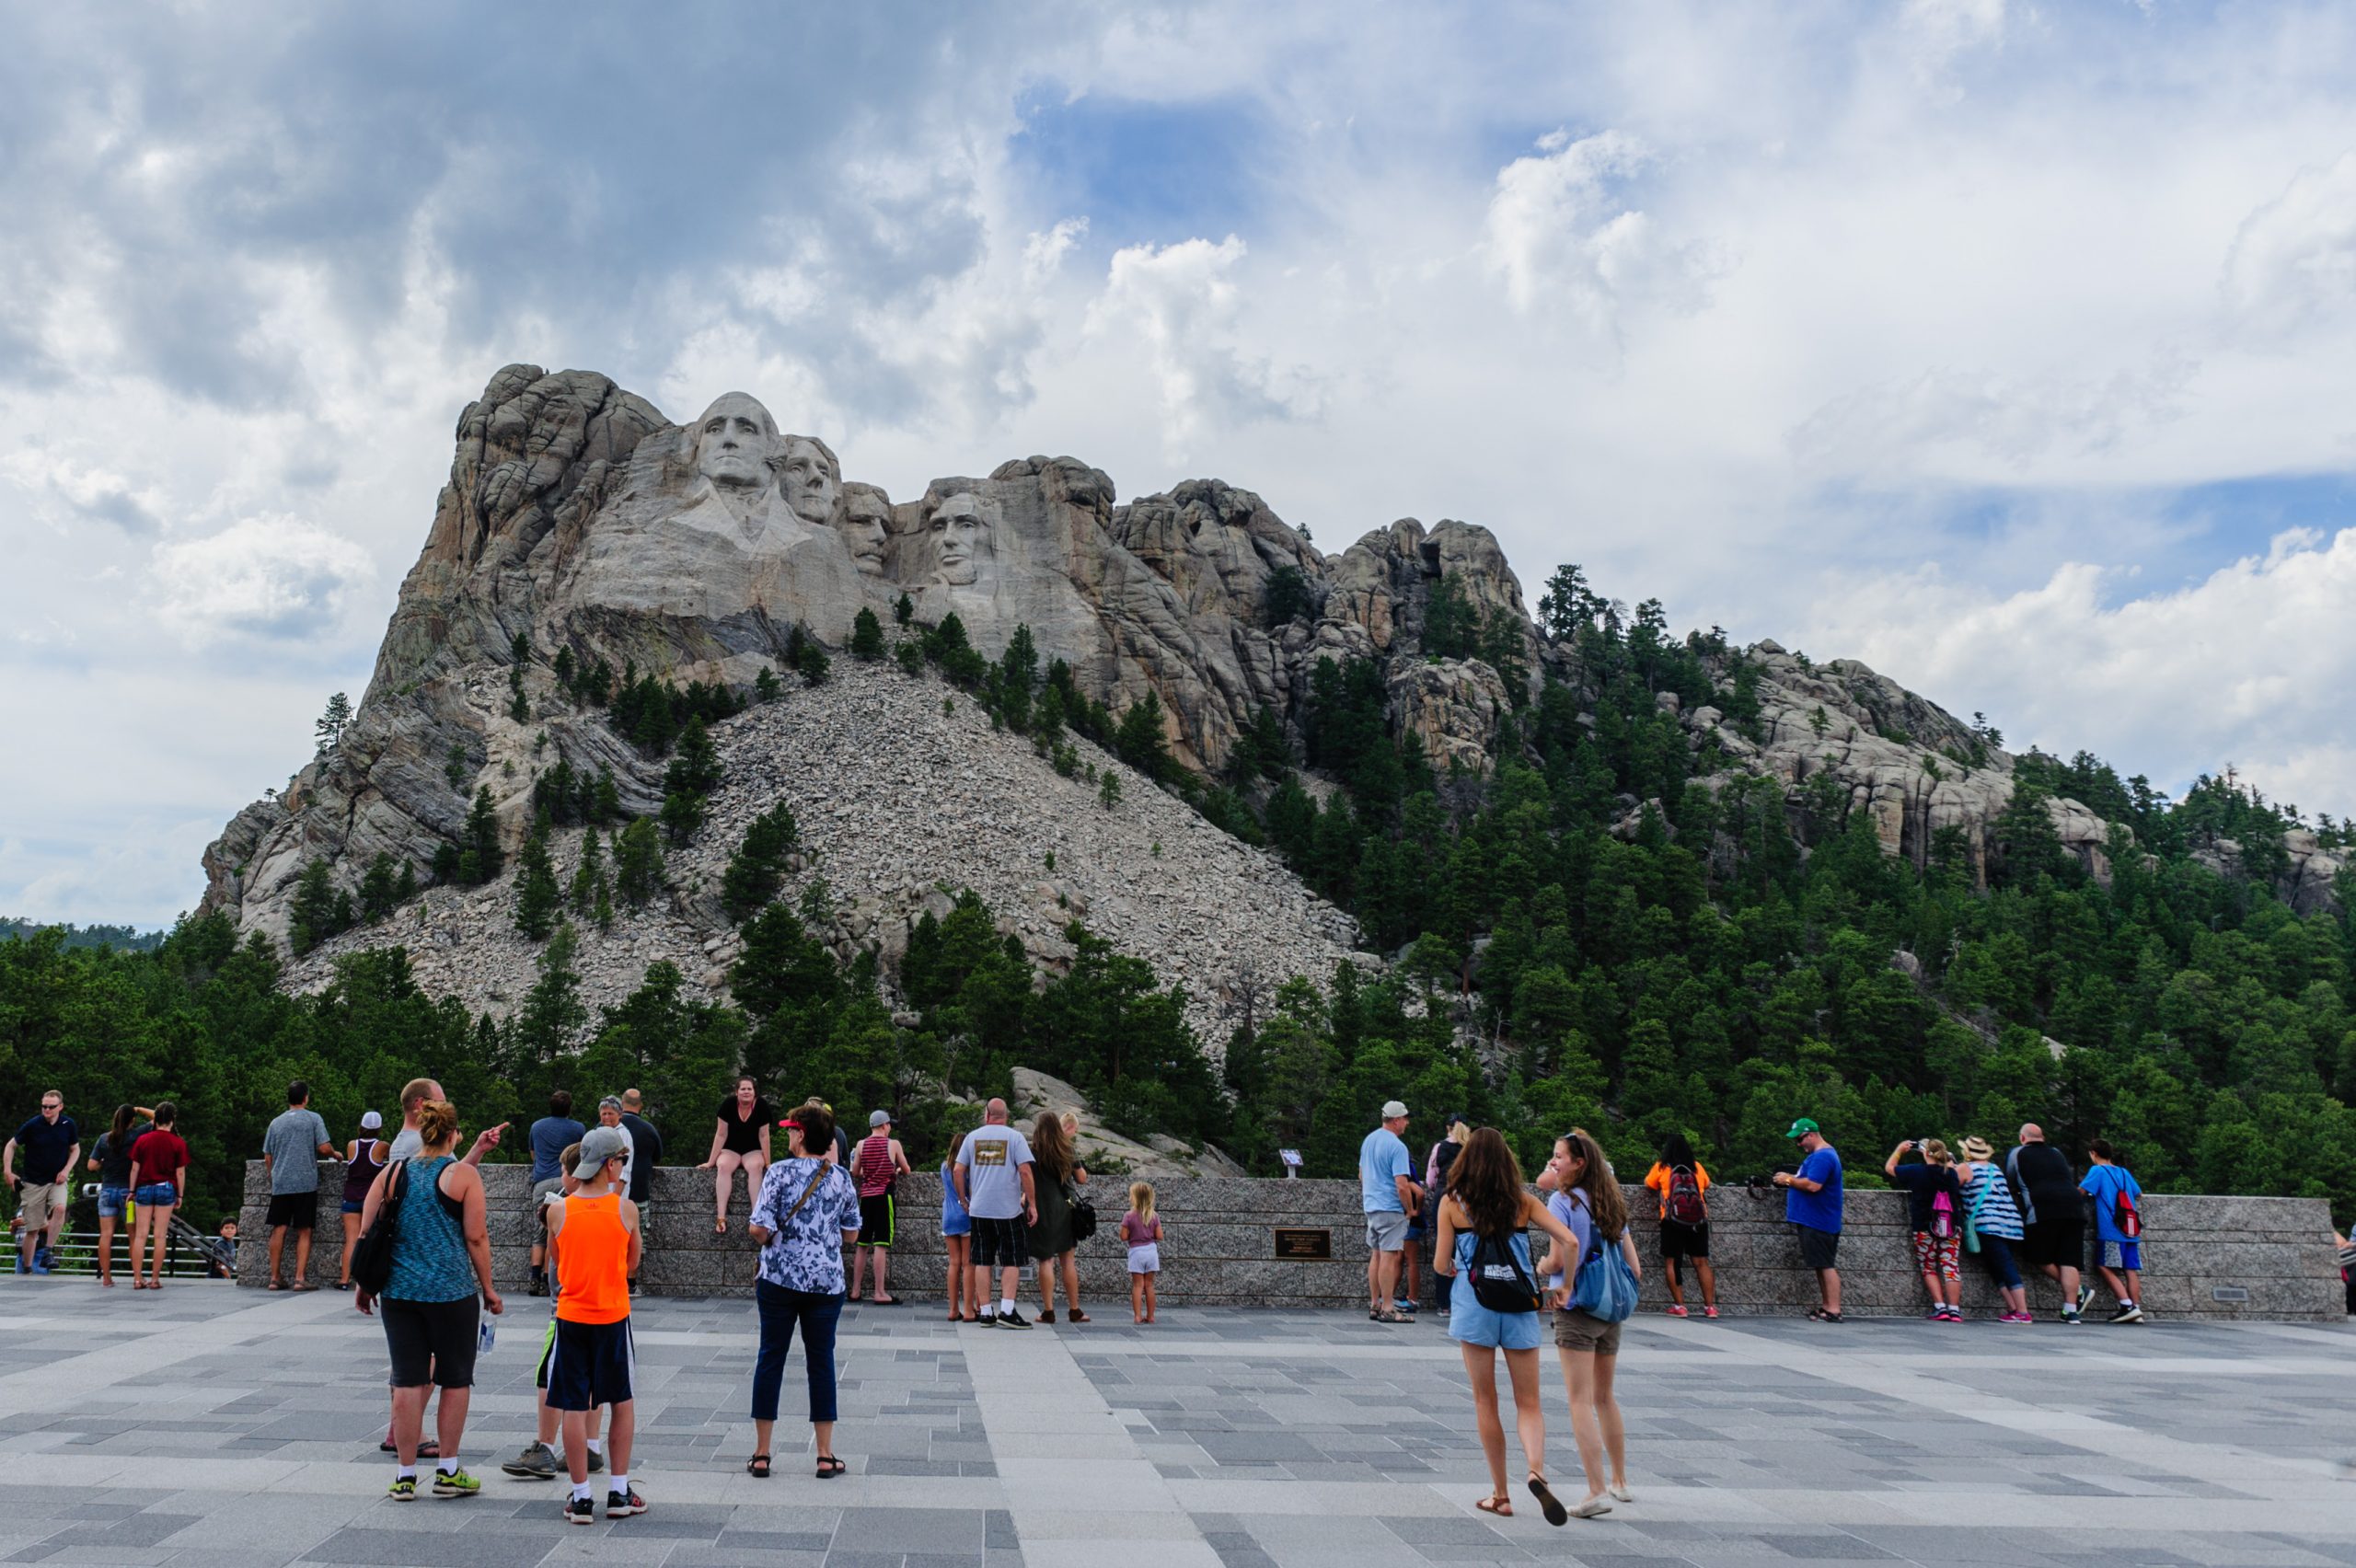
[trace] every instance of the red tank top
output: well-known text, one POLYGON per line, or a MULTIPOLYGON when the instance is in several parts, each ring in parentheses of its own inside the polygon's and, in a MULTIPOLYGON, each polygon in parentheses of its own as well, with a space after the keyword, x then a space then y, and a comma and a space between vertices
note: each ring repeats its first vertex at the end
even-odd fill
POLYGON ((861 1197, 881 1196, 892 1188, 895 1172, 890 1148, 890 1139, 884 1134, 875 1134, 863 1140, 858 1149, 855 1165, 858 1191, 861 1197))

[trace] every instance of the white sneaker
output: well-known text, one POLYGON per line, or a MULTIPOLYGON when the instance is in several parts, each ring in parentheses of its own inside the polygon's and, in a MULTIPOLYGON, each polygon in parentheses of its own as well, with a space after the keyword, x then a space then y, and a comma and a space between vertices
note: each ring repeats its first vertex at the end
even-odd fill
POLYGON ((1606 1493, 1598 1493, 1568 1510, 1570 1516, 1583 1518, 1594 1517, 1611 1512, 1611 1504, 1606 1500, 1606 1493))

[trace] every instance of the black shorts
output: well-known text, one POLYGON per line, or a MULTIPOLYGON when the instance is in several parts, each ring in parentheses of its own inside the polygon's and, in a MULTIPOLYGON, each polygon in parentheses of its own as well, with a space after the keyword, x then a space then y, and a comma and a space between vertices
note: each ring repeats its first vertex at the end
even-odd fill
POLYGON ((1665 1262, 1684 1259, 1707 1259, 1710 1254, 1710 1223, 1706 1220, 1692 1227, 1671 1219, 1663 1219, 1659 1227, 1661 1254, 1665 1262))
POLYGON ((2075 1214, 2055 1218, 2041 1218, 2027 1226, 2022 1254, 2030 1266, 2056 1265, 2076 1269, 2084 1265, 2084 1216, 2075 1214))
POLYGON ((629 1318, 611 1322, 593 1324, 556 1320, 552 1350, 547 1360, 547 1405, 554 1411, 584 1411, 633 1400, 634 1344, 629 1318))
POLYGON ((1811 1227, 1796 1225, 1795 1229, 1804 1264, 1811 1270, 1821 1271, 1835 1269, 1840 1233, 1822 1230, 1811 1227))
POLYGON ((272 1194, 269 1202, 266 1224, 272 1228, 284 1226, 299 1230, 309 1230, 315 1228, 319 1195, 315 1192, 303 1193, 272 1194))
POLYGON ((419 1302, 386 1297, 376 1303, 391 1355, 390 1385, 397 1389, 432 1385, 445 1389, 472 1387, 478 1348, 481 1303, 471 1295, 453 1301, 419 1302))
POLYGON ((972 1264, 979 1267, 1024 1268, 1031 1262, 1025 1222, 1022 1217, 992 1218, 975 1216, 972 1220, 972 1264))
POLYGON ((857 1245, 864 1247, 890 1248, 895 1237, 895 1203, 893 1193, 860 1197, 860 1228, 857 1245))

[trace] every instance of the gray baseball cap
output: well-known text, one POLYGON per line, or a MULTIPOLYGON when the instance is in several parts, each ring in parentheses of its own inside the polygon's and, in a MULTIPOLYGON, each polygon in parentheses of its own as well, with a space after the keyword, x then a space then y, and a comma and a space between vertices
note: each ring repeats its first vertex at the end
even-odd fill
POLYGON ((880 1109, 871 1113, 869 1124, 872 1128, 878 1128, 891 1124, 892 1117, 888 1112, 880 1109))
POLYGON ((1381 1116, 1384 1120, 1403 1118, 1408 1116, 1409 1113, 1408 1107, 1401 1101, 1393 1100, 1386 1102, 1381 1109, 1381 1116))
POLYGON ((577 1172, 595 1173, 611 1159, 627 1158, 630 1152, 629 1142, 618 1128, 600 1126, 589 1129, 581 1140, 577 1172))

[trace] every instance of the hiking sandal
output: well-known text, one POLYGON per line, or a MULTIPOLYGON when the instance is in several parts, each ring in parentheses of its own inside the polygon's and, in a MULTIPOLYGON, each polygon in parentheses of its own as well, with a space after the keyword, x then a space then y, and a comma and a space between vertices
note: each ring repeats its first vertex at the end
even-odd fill
POLYGON ((751 1457, 745 1467, 748 1473, 758 1479, 769 1479, 771 1474, 771 1456, 767 1453, 758 1453, 751 1457))
POLYGON ((1512 1517, 1514 1511, 1508 1495, 1503 1492, 1492 1496, 1477 1500, 1474 1506, 1478 1509, 1501 1517, 1512 1517))
POLYGON ((849 1468, 846 1463, 835 1456, 823 1454, 816 1457, 816 1479, 824 1480, 836 1478, 846 1472, 849 1468))

